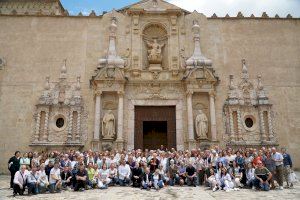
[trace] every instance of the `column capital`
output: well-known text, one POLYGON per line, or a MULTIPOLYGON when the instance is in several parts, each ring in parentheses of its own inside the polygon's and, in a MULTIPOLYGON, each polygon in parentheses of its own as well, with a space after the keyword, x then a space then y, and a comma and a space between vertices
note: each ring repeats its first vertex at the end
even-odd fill
POLYGON ((186 93, 187 97, 191 97, 193 95, 194 91, 190 90, 186 90, 188 91, 186 93))
POLYGON ((208 92, 210 97, 215 97, 216 96, 216 92, 213 90, 208 92))
POLYGON ((119 96, 119 97, 123 97, 125 93, 123 92, 125 91, 119 91, 117 92, 119 96))
POLYGON ((95 96, 101 96, 103 92, 101 90, 97 90, 96 92, 95 90, 95 96))

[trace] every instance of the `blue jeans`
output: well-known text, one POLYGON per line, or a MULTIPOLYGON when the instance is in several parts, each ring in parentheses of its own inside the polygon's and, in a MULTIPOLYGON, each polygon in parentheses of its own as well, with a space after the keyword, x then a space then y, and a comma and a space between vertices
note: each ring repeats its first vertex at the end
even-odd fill
POLYGON ((264 191, 269 191, 270 189, 269 183, 267 182, 261 183, 260 180, 256 179, 253 181, 255 187, 258 188, 262 189, 264 191))
POLYGON ((130 183, 130 179, 126 178, 122 179, 124 180, 119 179, 119 182, 120 186, 124 186, 130 183))
POLYGON ((35 183, 29 183, 27 184, 28 188, 28 193, 31 194, 38 194, 38 188, 35 183))

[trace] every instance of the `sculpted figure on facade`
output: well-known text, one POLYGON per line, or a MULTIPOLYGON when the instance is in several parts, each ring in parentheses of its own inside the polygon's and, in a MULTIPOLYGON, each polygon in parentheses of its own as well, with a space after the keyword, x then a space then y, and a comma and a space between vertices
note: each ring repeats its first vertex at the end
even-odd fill
POLYGON ((154 38, 153 42, 146 42, 148 49, 149 47, 148 52, 148 59, 150 64, 161 64, 162 62, 162 48, 166 45, 164 44, 159 44, 156 38, 155 40, 154 38))
POLYGON ((196 117, 195 121, 197 137, 200 139, 207 139, 208 127, 208 121, 207 116, 201 111, 203 110, 199 110, 199 114, 196 117))
POLYGON ((102 122, 102 134, 105 139, 112 139, 115 135, 115 118, 111 110, 109 110, 104 116, 102 122))

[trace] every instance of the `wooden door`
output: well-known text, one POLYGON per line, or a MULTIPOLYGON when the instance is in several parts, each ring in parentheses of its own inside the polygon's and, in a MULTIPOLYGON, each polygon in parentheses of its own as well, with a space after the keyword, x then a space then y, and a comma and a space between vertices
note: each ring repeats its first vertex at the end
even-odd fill
POLYGON ((134 139, 135 149, 144 149, 145 145, 144 146, 144 134, 147 140, 146 145, 148 147, 156 148, 161 139, 161 144, 165 146, 169 149, 172 148, 176 148, 176 111, 175 106, 135 106, 135 132, 134 139), (167 134, 166 136, 162 133, 159 134, 159 132, 151 134, 144 132, 143 126, 146 121, 161 122, 166 122, 167 128, 167 134), (146 137, 152 138, 152 144, 146 137), (165 137, 167 138, 166 145, 163 139, 165 137))

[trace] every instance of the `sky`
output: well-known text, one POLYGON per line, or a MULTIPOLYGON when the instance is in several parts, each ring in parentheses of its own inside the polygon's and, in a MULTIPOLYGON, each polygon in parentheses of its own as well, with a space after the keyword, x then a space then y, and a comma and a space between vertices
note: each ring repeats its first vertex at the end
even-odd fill
MULTIPOLYGON (((270 17, 274 17, 276 13, 281 17, 286 17, 288 13, 295 17, 300 17, 300 0, 165 0, 167 1, 189 11, 192 11, 196 10, 201 13, 205 14, 206 16, 210 16, 214 13, 221 17, 226 15, 227 13, 231 16, 236 16, 240 10, 245 16, 250 16, 252 13, 256 16, 261 16, 263 12, 267 12, 270 17)), ((88 15, 93 9, 98 15, 105 11, 110 11, 114 8, 119 9, 125 6, 138 2, 138 0, 61 0, 62 3, 65 9, 69 11, 70 15, 77 15, 80 11, 84 15, 88 15)))

